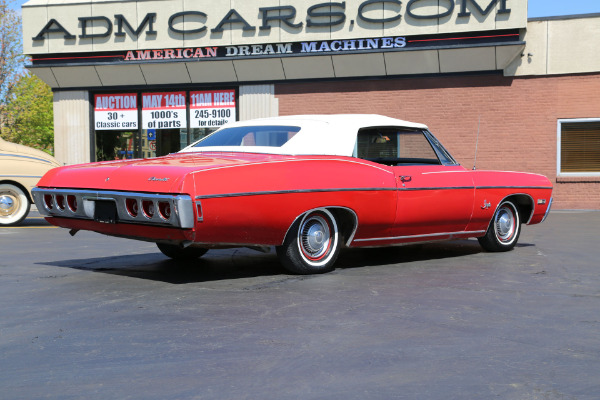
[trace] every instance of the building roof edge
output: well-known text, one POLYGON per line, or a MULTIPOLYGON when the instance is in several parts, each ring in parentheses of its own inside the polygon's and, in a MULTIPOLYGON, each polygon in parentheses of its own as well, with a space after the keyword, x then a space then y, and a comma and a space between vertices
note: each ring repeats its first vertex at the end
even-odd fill
POLYGON ((600 17, 600 13, 589 13, 585 14, 578 14, 558 16, 539 17, 533 18, 528 18, 528 22, 552 21, 561 20, 581 19, 586 18, 591 18, 600 17))

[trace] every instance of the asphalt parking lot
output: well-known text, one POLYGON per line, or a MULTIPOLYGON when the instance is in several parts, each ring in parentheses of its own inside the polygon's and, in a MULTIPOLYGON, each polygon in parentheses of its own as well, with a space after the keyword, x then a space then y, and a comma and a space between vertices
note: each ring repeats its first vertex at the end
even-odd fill
POLYGON ((517 249, 503 254, 484 253, 474 240, 382 249, 347 250, 342 255, 334 272, 317 276, 288 276, 279 265, 276 256, 244 249, 211 251, 195 264, 179 265, 160 254, 153 244, 106 237, 82 231, 72 238, 66 230, 51 227, 34 211, 21 228, 0 228, 0 399, 492 399, 599 399, 600 389, 600 212, 553 212, 543 225, 525 227, 517 249))

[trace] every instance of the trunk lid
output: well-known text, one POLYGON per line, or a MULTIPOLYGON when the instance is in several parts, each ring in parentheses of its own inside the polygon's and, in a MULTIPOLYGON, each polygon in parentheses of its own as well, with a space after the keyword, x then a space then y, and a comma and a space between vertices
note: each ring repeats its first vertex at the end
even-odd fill
POLYGON ((184 180, 189 173, 204 170, 260 162, 270 159, 282 159, 290 156, 240 153, 183 153, 150 159, 120 160, 76 165, 58 168, 51 171, 42 178, 38 184, 39 187, 109 190, 164 193, 182 193, 184 180))

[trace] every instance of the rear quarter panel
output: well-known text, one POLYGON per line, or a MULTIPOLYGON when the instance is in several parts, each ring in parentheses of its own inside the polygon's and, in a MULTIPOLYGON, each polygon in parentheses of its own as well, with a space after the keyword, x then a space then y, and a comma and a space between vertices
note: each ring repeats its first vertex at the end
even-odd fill
POLYGON ((268 162, 232 167, 218 168, 192 173, 198 201, 202 209, 202 222, 197 223, 196 242, 216 242, 234 244, 259 244, 278 245, 283 242, 286 233, 297 217, 310 210, 323 207, 346 208, 355 213, 358 220, 358 228, 355 237, 367 237, 388 233, 394 220, 396 205, 395 180, 392 172, 383 166, 346 157, 332 159, 307 157, 295 160, 268 162))

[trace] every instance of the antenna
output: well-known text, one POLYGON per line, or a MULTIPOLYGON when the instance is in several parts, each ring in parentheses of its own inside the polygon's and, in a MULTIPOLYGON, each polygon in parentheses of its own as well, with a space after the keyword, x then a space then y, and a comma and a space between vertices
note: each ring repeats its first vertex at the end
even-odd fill
POLYGON ((481 115, 479 115, 478 127, 477 132, 476 143, 475 156, 474 161, 473 170, 476 170, 477 150, 478 150, 478 142, 480 130, 480 127, 481 115))

